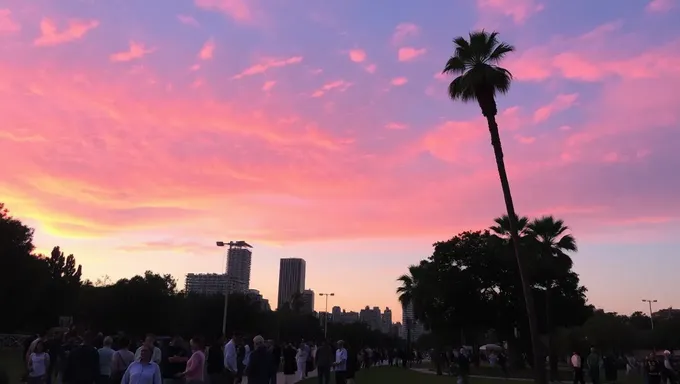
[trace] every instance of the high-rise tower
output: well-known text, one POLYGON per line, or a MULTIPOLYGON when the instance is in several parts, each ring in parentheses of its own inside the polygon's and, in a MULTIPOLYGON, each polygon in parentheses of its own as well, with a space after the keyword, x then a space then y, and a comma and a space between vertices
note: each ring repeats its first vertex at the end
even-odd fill
POLYGON ((305 289, 305 280, 306 264, 305 260, 297 258, 284 258, 280 260, 279 285, 277 309, 280 309, 286 303, 290 303, 293 296, 297 293, 301 294, 305 289))

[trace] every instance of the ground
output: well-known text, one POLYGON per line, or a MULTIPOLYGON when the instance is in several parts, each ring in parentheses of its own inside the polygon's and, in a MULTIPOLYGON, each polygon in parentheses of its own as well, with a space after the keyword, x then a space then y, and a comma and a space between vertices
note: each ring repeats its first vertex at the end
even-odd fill
MULTIPOLYGON (((23 372, 23 362, 21 358, 21 354, 18 350, 14 349, 0 349, 0 374, 4 371, 8 376, 10 384, 19 383, 23 372)), ((0 382, 2 380, 0 377, 0 382)))

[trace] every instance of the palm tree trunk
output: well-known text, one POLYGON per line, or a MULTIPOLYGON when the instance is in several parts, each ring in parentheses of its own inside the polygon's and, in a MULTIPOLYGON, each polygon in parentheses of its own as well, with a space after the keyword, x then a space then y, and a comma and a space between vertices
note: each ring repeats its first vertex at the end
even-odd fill
POLYGON ((517 216, 515 211, 503 157, 503 152, 498 127, 494 114, 486 114, 489 129, 491 137, 491 142, 493 147, 507 211, 510 220, 510 232, 523 290, 528 320, 533 353, 535 382, 539 384, 546 384, 544 360, 542 357, 534 302, 533 295, 529 282, 524 258, 520 252, 519 243, 519 237, 517 231, 517 216))

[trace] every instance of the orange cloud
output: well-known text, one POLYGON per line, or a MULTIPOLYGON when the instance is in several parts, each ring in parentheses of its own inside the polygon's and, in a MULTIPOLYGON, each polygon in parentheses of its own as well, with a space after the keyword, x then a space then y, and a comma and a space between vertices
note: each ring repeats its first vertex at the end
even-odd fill
POLYGON ((155 49, 151 48, 147 48, 143 43, 139 43, 132 41, 129 44, 129 49, 126 51, 115 53, 110 55, 110 60, 114 62, 126 62, 141 58, 155 51, 155 49))
POLYGON ((59 31, 55 22, 48 18, 43 18, 40 23, 40 29, 41 35, 33 41, 35 46, 50 46, 68 43, 74 41, 82 39, 89 31, 98 27, 100 23, 96 20, 81 20, 73 19, 68 21, 65 30, 59 31))
POLYGON ((400 86, 405 85, 408 81, 409 80, 405 77, 396 77, 398 78, 393 78, 390 83, 395 86, 400 86))
POLYGON ((360 49, 354 49, 349 51, 349 57, 351 61, 358 63, 365 61, 366 57, 366 52, 360 49))
POLYGON ((675 5, 675 0, 652 0, 647 4, 646 9, 647 11, 652 13, 665 12, 670 11, 675 5))
POLYGON ((253 18, 253 12, 251 7, 246 0, 194 0, 195 5, 200 8, 218 11, 238 21, 251 21, 253 18))
POLYGON ((274 81, 268 81, 264 83, 262 87, 262 90, 266 92, 267 91, 271 90, 276 84, 278 82, 274 81))
POLYGON ((7 9, 0 9, 0 34, 8 34, 17 32, 21 30, 21 24, 13 19, 11 10, 7 9))
POLYGON ((544 5, 534 0, 477 0, 477 5, 480 10, 484 12, 493 12, 501 14, 505 16, 511 17, 516 24, 522 24, 530 17, 544 9, 544 5))
POLYGON ((196 19, 192 16, 179 14, 177 17, 178 21, 183 24, 195 27, 199 27, 200 25, 196 19))
POLYGON ((215 48, 215 44, 213 39, 209 39, 211 40, 206 41, 201 49, 199 53, 199 59, 204 60, 209 60, 213 58, 215 48))
POLYGON ((336 90, 343 92, 349 88, 353 84, 342 80, 335 80, 337 81, 330 82, 325 84, 319 89, 313 92, 312 97, 320 97, 324 95, 328 92, 332 90, 336 90))
POLYGON ((412 23, 402 23, 397 25, 393 33, 391 40, 393 45, 398 45, 404 42, 408 37, 417 36, 420 32, 420 28, 416 25, 412 23))
POLYGON ((247 68, 238 74, 233 77, 233 79, 240 79, 244 77, 265 73, 267 71, 272 68, 282 67, 290 65, 297 64, 301 63, 303 59, 301 56, 296 56, 285 59, 268 59, 261 63, 252 66, 247 68))
POLYGON ((556 97, 551 103, 540 108, 535 111, 533 117, 534 123, 538 123, 542 122, 546 120, 555 113, 563 111, 573 106, 576 101, 578 97, 578 94, 573 93, 571 94, 561 94, 556 97))
POLYGON ((426 53, 426 48, 418 49, 411 47, 403 47, 398 50, 398 60, 402 62, 414 60, 416 58, 426 53))

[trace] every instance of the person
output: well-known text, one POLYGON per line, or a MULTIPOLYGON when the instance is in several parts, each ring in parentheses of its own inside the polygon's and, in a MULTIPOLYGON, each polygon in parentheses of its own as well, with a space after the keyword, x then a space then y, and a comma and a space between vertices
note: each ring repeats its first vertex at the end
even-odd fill
POLYGON ((155 336, 152 334, 148 334, 145 338, 143 345, 138 348, 135 353, 135 359, 138 360, 141 358, 141 351, 143 347, 148 348, 152 353, 151 361, 160 366, 162 359, 162 354, 161 349, 155 346, 155 336))
POLYGON ((585 384, 585 381, 583 369, 581 356, 575 351, 572 355, 570 360, 573 371, 573 384, 585 384))
POLYGON ((112 357, 111 370, 111 382, 114 384, 118 384, 120 383, 125 372, 129 366, 135 359, 135 355, 129 350, 130 340, 126 337, 121 337, 118 342, 119 346, 119 350, 115 351, 112 357))
POLYGON ((316 353, 314 359, 316 365, 318 381, 319 384, 330 384, 331 366, 334 360, 333 352, 331 346, 324 340, 316 349, 316 353))
POLYGON ((115 352, 111 347, 113 343, 113 339, 109 336, 108 336, 103 339, 102 344, 102 348, 98 349, 99 361, 99 372, 100 376, 99 381, 100 384, 108 384, 111 379, 111 367, 113 359, 113 356, 115 352))
POLYGON ((272 367, 270 377, 270 384, 277 384, 277 375, 279 367, 281 363, 281 357, 282 352, 281 349, 277 343, 276 343, 271 339, 267 341, 269 349, 271 360, 272 367))
POLYGON ((152 360, 153 355, 152 348, 145 344, 138 349, 139 354, 139 358, 129 365, 121 381, 121 384, 162 384, 162 378, 159 365, 152 360))
POLYGON ((602 359, 605 377, 606 382, 611 383, 615 383, 618 378, 618 369, 615 355, 609 354, 603 354, 602 359))
POLYGON ((291 343, 287 343, 283 350, 283 371, 285 379, 285 384, 290 384, 294 383, 294 376, 296 372, 296 366, 297 368, 296 360, 296 356, 297 352, 291 343))
POLYGON ((249 358, 249 362, 246 368, 245 374, 248 384, 269 384, 272 370, 271 357, 270 352, 269 352, 262 336, 258 335, 253 340, 253 349, 250 354, 249 358))
POLYGON ((673 364, 671 360, 671 353, 668 349, 663 352, 663 366, 662 371, 662 382, 667 383, 676 384, 676 379, 675 370, 673 364))
POLYGON ((345 380, 346 384, 354 384, 355 376, 356 371, 359 369, 358 354, 354 352, 350 345, 345 344, 345 348, 347 351, 347 360, 346 367, 345 380))
POLYGON ((593 384, 600 384, 600 372, 601 358, 594 347, 591 347, 590 352, 587 358, 588 372, 590 377, 593 384))
POLYGON ((302 380, 305 378, 306 372, 307 356, 308 358, 307 351, 307 345, 303 340, 300 344, 296 354, 297 370, 298 380, 302 380))
POLYGON ((211 344, 208 350, 208 354, 206 359, 207 371, 208 377, 211 384, 222 384, 224 365, 224 355, 222 349, 222 345, 221 340, 215 340, 214 344, 211 344))
POLYGON ((85 333, 82 344, 74 348, 68 355, 66 366, 63 379, 64 383, 69 384, 89 384, 96 383, 100 376, 99 363, 99 355, 97 350, 93 345, 94 334, 89 331, 85 333))
POLYGON ((465 348, 461 348, 458 355, 457 359, 458 369, 458 384, 466 384, 469 382, 470 366, 470 359, 467 354, 467 350, 465 348))
POLYGON ((175 336, 164 351, 161 352, 161 365, 160 363, 161 373, 164 384, 173 384, 180 383, 181 379, 177 377, 179 373, 183 372, 186 368, 187 360, 189 359, 188 354, 185 348, 183 339, 179 336, 175 336))
POLYGON ((644 365, 644 373, 647 380, 647 384, 661 384, 661 365, 655 355, 653 351, 645 360, 644 365))
POLYGON ((49 354, 45 352, 44 342, 40 339, 34 346, 32 351, 27 358, 28 377, 27 380, 28 384, 43 384, 47 382, 47 375, 50 362, 49 354))
POLYGON ((335 371, 335 384, 346 384, 346 375, 348 355, 347 351, 344 347, 344 341, 340 340, 337 343, 337 347, 335 355, 335 360, 333 364, 335 371))
POLYGON ((184 371, 175 375, 179 378, 184 378, 184 382, 187 384, 200 384, 204 383, 205 363, 206 359, 204 351, 204 343, 202 338, 198 337, 194 337, 190 341, 192 351, 192 355, 186 362, 186 367, 184 371))
POLYGON ((504 350, 501 350, 498 355, 497 363, 500 368, 503 375, 503 377, 507 378, 508 376, 507 363, 507 357, 504 350))
POLYGON ((224 347, 224 361, 223 363, 225 371, 225 380, 226 384, 234 384, 237 377, 238 371, 237 348, 238 343, 240 338, 238 334, 234 334, 224 347))

